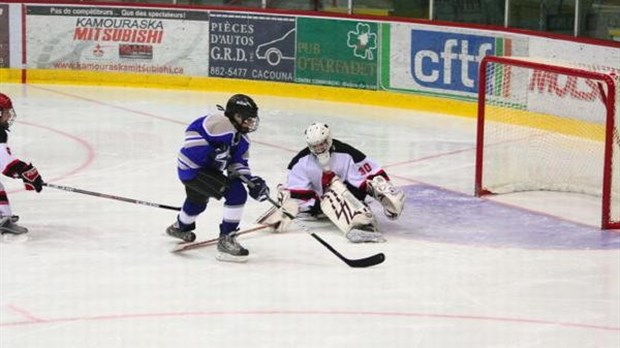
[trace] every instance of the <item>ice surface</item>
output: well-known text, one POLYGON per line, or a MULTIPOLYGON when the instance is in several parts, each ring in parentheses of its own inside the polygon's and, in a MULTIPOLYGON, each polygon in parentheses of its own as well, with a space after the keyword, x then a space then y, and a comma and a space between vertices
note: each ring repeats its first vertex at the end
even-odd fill
MULTIPOLYGON (((327 223, 307 222, 303 223, 350 259, 385 252, 385 263, 366 269, 351 269, 298 227, 280 235, 259 231, 239 238, 252 254, 246 265, 216 262, 214 246, 177 255, 169 252, 175 242, 163 234, 176 212, 47 188, 40 194, 23 191, 20 181, 2 177, 15 213, 31 231, 27 243, 0 244, 0 348, 39 347, 528 347, 620 347, 620 233, 599 231, 600 203, 591 197, 567 194, 535 193, 497 196, 492 201, 472 198, 475 120, 403 110, 254 95, 261 111, 260 129, 252 135, 251 165, 254 173, 263 176, 272 187, 284 180, 287 161, 305 145, 301 133, 310 122, 328 122, 336 138, 351 143, 382 163, 398 185, 404 185, 409 198, 402 219, 392 222, 378 215, 388 243, 353 245, 327 223)), ((46 182, 173 206, 182 205, 183 190, 176 178, 176 156, 186 123, 221 104, 232 94, 73 86, 15 85, 2 83, 0 89, 13 97, 18 117, 8 140, 15 155, 36 165, 46 182)), ((216 238, 222 203, 214 200, 198 221, 198 239, 216 238)), ((269 207, 268 203, 247 202, 242 228, 253 226, 253 220, 269 207)))

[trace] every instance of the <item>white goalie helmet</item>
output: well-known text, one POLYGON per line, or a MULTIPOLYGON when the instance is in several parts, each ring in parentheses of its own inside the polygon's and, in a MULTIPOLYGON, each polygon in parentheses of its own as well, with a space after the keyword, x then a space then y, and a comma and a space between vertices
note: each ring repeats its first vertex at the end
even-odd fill
POLYGON ((313 123, 306 129, 304 133, 306 142, 310 150, 314 154, 320 154, 326 151, 332 146, 332 142, 331 132, 327 124, 322 123, 313 123))
POLYGON ((326 165, 330 158, 330 149, 333 143, 329 126, 323 123, 313 123, 304 132, 306 142, 309 149, 319 160, 322 165, 326 165))

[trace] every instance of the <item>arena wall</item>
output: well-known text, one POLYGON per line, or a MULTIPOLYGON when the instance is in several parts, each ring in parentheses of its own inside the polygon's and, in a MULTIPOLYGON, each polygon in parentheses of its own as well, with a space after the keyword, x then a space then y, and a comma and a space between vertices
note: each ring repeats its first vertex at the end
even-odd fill
POLYGON ((80 3, 34 3, 6 0, 0 2, 0 82, 167 88, 212 91, 242 91, 253 94, 264 94, 403 108, 471 117, 475 116, 478 84, 478 69, 481 58, 488 54, 549 59, 608 66, 620 71, 620 43, 543 35, 532 32, 421 21, 344 15, 310 15, 306 13, 224 10, 215 8, 108 5, 80 3))

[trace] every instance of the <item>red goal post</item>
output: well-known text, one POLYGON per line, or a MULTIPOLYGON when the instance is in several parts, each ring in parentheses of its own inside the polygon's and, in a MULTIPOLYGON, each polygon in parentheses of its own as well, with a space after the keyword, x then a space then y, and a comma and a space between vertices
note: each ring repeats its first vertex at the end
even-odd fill
POLYGON ((620 107, 620 69, 609 67, 524 58, 487 56, 480 62, 479 83, 475 180, 475 196, 525 191, 552 191, 573 192, 601 197, 601 228, 606 229, 620 229, 620 107))

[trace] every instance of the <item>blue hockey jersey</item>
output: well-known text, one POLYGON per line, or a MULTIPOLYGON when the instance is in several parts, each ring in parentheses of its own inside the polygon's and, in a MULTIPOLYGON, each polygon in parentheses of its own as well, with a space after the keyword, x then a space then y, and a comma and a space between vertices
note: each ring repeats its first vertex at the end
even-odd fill
POLYGON ((185 142, 178 155, 178 176, 183 182, 193 179, 202 168, 211 168, 222 172, 226 170, 229 174, 233 172, 250 177, 251 173, 248 165, 250 140, 246 135, 239 132, 225 115, 218 113, 201 117, 193 121, 187 128, 185 132, 185 142))

